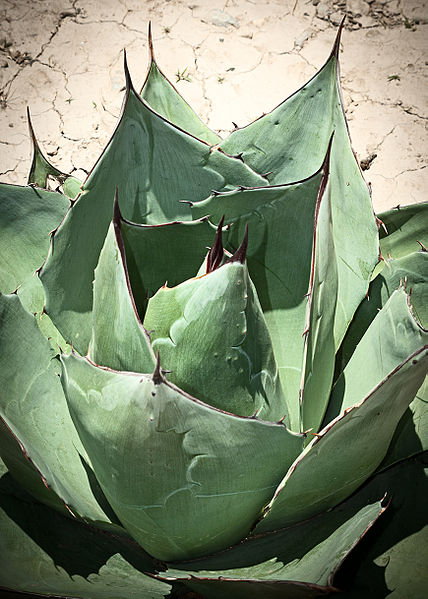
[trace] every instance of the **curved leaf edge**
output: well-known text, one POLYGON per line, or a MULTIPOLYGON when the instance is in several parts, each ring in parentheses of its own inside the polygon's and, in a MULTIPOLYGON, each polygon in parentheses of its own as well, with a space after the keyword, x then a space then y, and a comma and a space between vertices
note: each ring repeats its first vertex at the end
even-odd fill
MULTIPOLYGON (((262 522, 270 510, 277 497, 288 481, 297 467, 298 467, 307 454, 318 444, 324 439, 329 432, 336 424, 344 419, 347 415, 360 407, 369 401, 372 395, 380 388, 395 374, 399 371, 407 364, 428 350, 428 343, 415 351, 389 373, 358 403, 344 410, 344 412, 331 421, 321 430, 317 433, 313 433, 314 438, 292 464, 281 482, 278 486, 271 501, 266 506, 256 526, 262 522)), ((307 436, 311 432, 309 431, 302 433, 307 436)))
POLYGON ((148 40, 149 58, 147 70, 145 79, 141 87, 139 94, 141 96, 148 80, 151 69, 153 64, 168 85, 169 84, 173 90, 177 95, 187 106, 195 115, 204 127, 208 128, 210 132, 217 136, 220 144, 222 140, 221 137, 213 130, 205 124, 199 116, 195 113, 190 105, 180 93, 174 85, 170 80, 164 73, 158 64, 155 57, 153 40, 152 31, 152 24, 149 19, 148 26, 148 32, 147 36, 148 40))

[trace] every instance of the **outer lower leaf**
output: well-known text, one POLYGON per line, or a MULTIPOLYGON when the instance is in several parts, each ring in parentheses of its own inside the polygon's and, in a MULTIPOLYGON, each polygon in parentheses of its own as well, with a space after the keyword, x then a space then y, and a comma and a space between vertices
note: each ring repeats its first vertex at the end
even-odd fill
POLYGON ((36 319, 23 309, 16 295, 0 296, 0 387, 8 391, 0 396, 0 415, 5 425, 0 436, 0 451, 11 470, 21 484, 41 500, 56 506, 60 505, 56 495, 74 512, 91 520, 107 523, 111 520, 96 497, 97 487, 91 479, 91 468, 87 464, 87 457, 71 420, 58 375, 59 365, 48 343, 37 326, 36 319), (51 498, 47 496, 42 484, 42 479, 50 491, 51 498), (41 485, 37 486, 34 469, 39 473, 41 485), (20 446, 22 455, 17 451, 16 440, 20 446))
POLYGON ((265 181, 239 160, 231 157, 179 129, 151 109, 134 90, 127 70, 127 90, 120 120, 110 141, 83 186, 83 190, 53 238, 49 255, 40 276, 44 285, 47 299, 46 308, 48 314, 67 341, 71 340, 79 353, 86 353, 91 335, 92 285, 93 275, 111 218, 114 190, 118 186, 123 217, 139 222, 154 224, 177 220, 190 220, 190 207, 179 200, 204 199, 212 189, 230 189, 240 185, 260 185, 265 181))
POLYGON ((111 505, 125 527, 148 552, 161 559, 185 559, 217 550, 240 540, 247 534, 281 477, 281 473, 302 449, 302 437, 289 432, 284 426, 253 419, 241 418, 209 407, 162 380, 159 371, 154 376, 125 374, 103 370, 74 355, 63 357, 63 383, 72 417, 90 457, 98 480, 111 505))
POLYGON ((313 596, 335 590, 332 585, 333 578, 338 568, 349 553, 384 510, 380 501, 362 507, 352 500, 333 511, 286 529, 247 540, 240 544, 214 556, 184 564, 178 564, 175 569, 169 569, 164 573, 159 574, 159 578, 184 580, 192 588, 197 589, 200 581, 202 588, 210 590, 207 596, 214 596, 214 592, 217 588, 219 596, 233 596, 232 592, 242 592, 245 588, 253 589, 257 596, 275 597, 271 592, 272 587, 282 591, 282 597, 313 596), (185 580, 185 576, 192 576, 191 580, 185 580))
POLYGON ((343 586, 345 591, 336 596, 341 599, 359 599, 363 597, 398 599, 408 597, 414 599, 424 599, 426 595, 427 576, 426 565, 428 558, 428 528, 426 524, 426 499, 428 491, 427 453, 414 459, 405 460, 377 475, 357 494, 368 497, 388 489, 391 502, 386 513, 367 535, 345 566, 342 574, 336 580, 337 586, 343 586))
POLYGON ((159 225, 140 225, 121 219, 120 223, 125 247, 127 264, 133 292, 139 314, 143 320, 147 305, 147 300, 157 292, 166 282, 171 286, 179 284, 193 276, 206 255, 207 247, 211 246, 215 234, 215 230, 206 219, 195 221, 176 222, 159 225))
POLYGON ((371 273, 378 259, 378 237, 368 189, 363 179, 351 147, 346 122, 344 115, 338 78, 338 63, 340 30, 332 52, 325 64, 308 83, 269 113, 243 128, 234 131, 220 146, 231 154, 242 154, 243 161, 260 173, 272 172, 268 180, 275 185, 303 179, 315 171, 324 158, 330 137, 334 131, 331 155, 332 218, 336 251, 338 255, 339 294, 336 309, 334 335, 336 348, 338 348, 354 312, 366 293, 371 273))
POLYGON ((428 370, 428 347, 423 347, 394 370, 358 404, 324 428, 292 466, 279 486, 263 520, 256 527, 256 532, 268 531, 312 516, 335 505, 348 496, 366 480, 382 461, 401 417, 416 394, 423 381, 428 370))
POLYGON ((337 380, 333 390, 325 420, 326 424, 360 401, 361 397, 367 394, 380 383, 380 381, 423 345, 428 343, 428 331, 422 328, 412 314, 409 297, 402 288, 393 293, 385 305, 378 313, 366 331, 344 370, 337 380), (364 378, 360 375, 364 371, 364 378))
POLYGON ((0 290, 4 293, 10 293, 33 276, 35 270, 41 266, 49 249, 49 234, 61 221, 69 205, 69 199, 59 193, 47 191, 33 187, 24 187, 6 184, 0 184, 0 253, 2 257, 0 268, 0 290))
POLYGON ((280 386, 277 368, 269 335, 255 289, 250 280, 246 266, 239 261, 232 261, 207 274, 188 280, 173 288, 164 287, 149 301, 144 324, 150 332, 154 351, 160 353, 162 364, 171 373, 169 379, 175 384, 209 404, 237 415, 250 416, 256 413, 263 420, 278 421, 284 417, 284 424, 289 425, 286 403, 280 386))
POLYGON ((1 556, 0 587, 24 592, 35 593, 48 596, 75 597, 87 599, 159 599, 169 594, 171 586, 144 575, 142 571, 154 571, 152 559, 131 545, 127 539, 107 534, 82 523, 63 517, 40 504, 34 503, 17 488, 7 473, 0 480, 0 552, 1 556))
POLYGON ((125 254, 120 229, 120 225, 117 221, 111 224, 101 253, 98 265, 95 271, 92 337, 90 348, 90 356, 96 363, 119 370, 126 370, 136 372, 146 372, 154 369, 154 358, 148 334, 142 325, 135 307, 127 271, 125 254))
POLYGON ((141 91, 141 95, 154 110, 175 125, 187 132, 211 145, 219 143, 222 139, 207 127, 200 119, 193 110, 159 68, 154 57, 152 36, 150 22, 149 24, 148 38, 150 54, 150 61, 147 75, 141 91))
POLYGON ((247 222, 249 230, 247 261, 249 272, 257 290, 272 342, 287 403, 293 430, 300 430, 299 393, 303 355, 307 300, 306 296, 310 281, 315 210, 321 175, 320 171, 305 181, 269 188, 249 189, 213 196, 193 206, 191 211, 196 217, 207 213, 216 224, 225 214, 225 224, 232 224, 228 237, 228 249, 235 249, 239 246, 247 222))

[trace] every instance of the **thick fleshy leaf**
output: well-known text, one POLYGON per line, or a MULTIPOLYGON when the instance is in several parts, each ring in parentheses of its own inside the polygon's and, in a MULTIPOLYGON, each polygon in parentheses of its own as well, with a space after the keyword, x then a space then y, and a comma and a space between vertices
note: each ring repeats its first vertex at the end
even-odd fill
POLYGON ((229 156, 181 130, 153 111, 134 89, 126 67, 127 89, 120 119, 112 138, 85 182, 81 193, 53 238, 49 255, 40 275, 46 292, 46 311, 62 334, 82 354, 86 353, 91 335, 92 286, 93 275, 112 215, 114 191, 119 188, 121 210, 125 218, 144 223, 154 224, 177 220, 191 220, 189 205, 180 200, 192 201, 204 199, 212 189, 225 190, 234 188, 238 185, 261 185, 266 181, 255 173, 240 160, 229 156))
POLYGON ((333 578, 341 563, 385 509, 379 501, 367 505, 356 507, 354 499, 333 511, 283 530, 251 538, 236 546, 211 557, 184 564, 178 564, 175 569, 170 568, 164 573, 159 573, 159 578, 169 580, 175 578, 179 580, 184 579, 189 586, 197 589, 200 580, 210 591, 209 596, 213 596, 214 589, 218 588, 219 596, 230 596, 235 589, 252 588, 259 594, 265 589, 265 597, 270 598, 268 581, 275 581, 285 598, 297 596, 313 596, 317 590, 322 593, 333 590, 333 578), (247 583, 242 586, 236 583, 241 580, 247 583), (192 576, 190 582, 186 581, 185 576, 192 576))
POLYGON ((211 145, 218 144, 222 139, 206 126, 163 73, 158 66, 154 56, 153 43, 151 29, 151 24, 149 23, 148 37, 149 51, 149 66, 146 78, 140 93, 144 100, 158 113, 183 130, 211 145))
MULTIPOLYGON (((144 571, 154 572, 153 560, 124 538, 107 534, 87 525, 62 516, 40 504, 32 502, 30 498, 23 494, 7 473, 0 480, 0 551, 1 557, 0 588, 57 597, 93 599, 159 599, 169 594, 170 585, 156 580, 143 574, 144 571)), ((0 591, 1 596, 7 596, 5 591, 0 591)))
POLYGON ((36 269, 42 265, 49 248, 49 233, 59 225, 69 205, 69 199, 60 193, 48 191, 29 186, 25 187, 6 184, 0 184, 0 254, 2 258, 0 266, 0 290, 4 293, 11 293, 20 285, 32 277, 36 269))
POLYGON ((320 171, 307 180, 289 185, 249 189, 213 196, 192 206, 192 212, 196 217, 206 213, 217 224, 225 214, 225 224, 231 224, 226 247, 233 251, 239 246, 247 222, 249 230, 247 261, 250 276, 257 290, 272 342, 287 403, 293 430, 300 430, 299 390, 303 357, 307 302, 306 296, 310 283, 315 211, 319 187, 322 175, 320 171))
POLYGON ((400 421, 380 469, 384 469, 389 467, 395 463, 428 450, 428 378, 426 378, 423 384, 417 393, 415 398, 412 402, 400 421))
POLYGON ((333 390, 325 420, 327 424, 350 407, 356 404, 382 381, 386 376, 423 345, 428 345, 428 331, 422 328, 413 316, 409 297, 402 288, 393 293, 382 309, 377 314, 365 333, 344 370, 337 380, 333 390), (365 376, 360 376, 363 371, 365 376))
POLYGON ((71 414, 104 492, 123 525, 148 552, 161 559, 183 559, 205 554, 221 549, 245 537, 278 483, 284 470, 302 450, 302 436, 288 432, 285 426, 250 418, 242 418, 212 408, 188 395, 164 380, 158 369, 153 376, 118 373, 101 369, 74 355, 63 357, 63 383, 71 414))
POLYGON ((95 273, 92 336, 89 354, 92 360, 99 364, 118 370, 138 372, 146 372, 154 369, 155 362, 148 334, 142 325, 135 307, 127 271, 125 253, 118 220, 110 226, 95 273))
POLYGON ((424 328, 428 328, 428 253, 419 251, 395 260, 389 260, 370 285, 367 297, 363 300, 355 314, 345 337, 338 355, 336 367, 339 375, 343 370, 361 339, 378 312, 386 303, 390 297, 401 285, 405 285, 406 290, 410 293, 412 308, 414 315, 424 328))
POLYGON ((382 226, 380 229, 380 246, 383 257, 397 259, 417 251, 421 249, 421 244, 428 249, 428 203, 422 203, 403 207, 397 207, 389 211, 379 214, 378 217, 384 225, 387 231, 387 233, 382 226))
POLYGON ((44 311, 45 296, 43 286, 38 276, 36 272, 31 278, 27 278, 25 282, 20 286, 16 292, 24 308, 35 316, 40 330, 50 343, 54 351, 58 352, 59 348, 64 352, 68 353, 71 349, 45 312, 44 311))
POLYGON ((235 131, 221 144, 221 148, 232 154, 242 154, 243 161, 259 173, 271 172, 268 180, 274 185, 300 180, 312 174, 323 160, 333 131, 334 135, 331 152, 332 218, 338 270, 339 292, 336 308, 334 336, 337 349, 357 307, 366 293, 371 273, 378 260, 378 236, 369 193, 351 147, 342 104, 338 75, 338 61, 340 38, 339 32, 331 56, 309 82, 273 110, 245 127, 235 131))
MULTIPOLYGON (((428 286, 428 254, 420 251, 395 260, 388 260, 387 265, 370 284, 368 296, 360 305, 348 330, 336 361, 337 376, 340 376, 355 351, 363 336, 379 313, 399 286, 405 284, 406 292, 410 292, 410 299, 414 316, 424 327, 428 329, 428 304, 427 300, 428 286)), ((385 465, 393 463, 399 459, 403 459, 423 449, 428 449, 428 437, 427 430, 428 412, 426 399, 418 399, 421 390, 403 415, 385 458, 385 465)), ((400 351, 400 344, 393 341, 387 351, 400 351)), ((328 424, 332 408, 324 420, 324 425, 328 424)), ((386 331, 382 331, 382 338, 386 331)))
POLYGON ((331 204, 332 198, 331 180, 326 171, 321 183, 319 193, 318 206, 319 214, 316 215, 316 227, 311 279, 308 297, 307 316, 307 326, 305 332, 304 356, 300 400, 302 420, 302 430, 309 430, 318 431, 328 404, 334 372, 335 345, 334 334, 334 323, 339 284, 337 267, 338 259, 335 246, 331 204))
POLYGON ((41 150, 35 135, 30 116, 29 110, 27 107, 27 114, 30 133, 33 149, 33 157, 28 178, 28 184, 33 184, 43 189, 48 189, 48 178, 51 177, 60 185, 62 185, 64 193, 67 197, 73 199, 80 193, 81 181, 74 177, 66 174, 54 167, 46 158, 41 150))
POLYGON ((214 238, 215 228, 205 219, 194 221, 175 222, 158 225, 140 225, 121 219, 120 224, 126 252, 126 258, 132 290, 140 317, 144 318, 148 299, 156 293, 166 282, 173 287, 194 276, 214 238))
POLYGON ((378 599, 396 599, 409 598, 422 599, 426 596, 428 548, 428 528, 426 524, 426 499, 428 492, 428 481, 427 454, 399 463, 374 477, 358 494, 367 497, 387 489, 391 502, 385 514, 362 541, 361 545, 350 557, 343 570, 336 579, 336 585, 345 588, 344 592, 335 596, 341 599, 359 599, 363 597, 372 597, 378 599))
POLYGON ((75 199, 80 194, 82 190, 83 182, 77 178, 73 176, 69 175, 67 177, 62 185, 63 193, 72 199, 75 199))
POLYGON ((423 347, 394 370, 356 406, 349 408, 345 414, 339 417, 322 430, 291 467, 278 488, 265 516, 257 526, 255 532, 261 532, 275 529, 312 516, 334 506, 348 496, 368 478, 381 462, 385 455, 399 421, 423 382, 428 369, 428 347, 423 347))
POLYGON ((256 413, 262 420, 277 421, 284 418, 283 423, 289 426, 287 408, 281 388, 270 338, 256 292, 248 274, 246 266, 238 260, 229 262, 209 273, 189 280, 173 288, 163 287, 149 301, 144 323, 145 327, 151 331, 153 350, 160 353, 163 367, 170 371, 169 380, 206 403, 240 416, 251 416, 256 413))
POLYGON ((70 417, 59 377, 60 366, 49 344, 40 331, 35 318, 23 309, 16 295, 0 296, 0 386, 8 391, 0 396, 0 415, 5 426, 0 437, 0 452, 11 471, 21 484, 42 501, 47 501, 56 508, 60 504, 55 494, 75 513, 91 520, 107 523, 111 521, 97 497, 97 486, 85 452, 70 417), (42 482, 50 489, 51 498, 46 495, 42 482), (40 476, 40 485, 37 485, 34 469, 40 476), (22 457, 18 453, 16 442, 21 447, 22 457))

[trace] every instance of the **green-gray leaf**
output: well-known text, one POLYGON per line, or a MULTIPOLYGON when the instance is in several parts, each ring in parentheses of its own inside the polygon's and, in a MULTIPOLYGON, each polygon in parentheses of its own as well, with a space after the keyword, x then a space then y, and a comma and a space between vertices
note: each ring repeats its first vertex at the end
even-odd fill
POLYGON ((319 170, 315 175, 304 181, 287 185, 249 189, 213 196, 202 202, 194 204, 191 211, 196 217, 206 213, 217 224, 224 214, 226 224, 232 224, 227 239, 227 248, 235 251, 242 239, 247 222, 249 234, 247 261, 250 276, 257 290, 271 338, 291 421, 291 429, 300 431, 299 389, 301 380, 307 302, 306 297, 310 282, 315 208, 322 174, 319 170))
POLYGON ((338 270, 339 290, 335 319, 334 337, 337 350, 357 307, 366 293, 371 274, 378 258, 378 236, 369 193, 351 147, 342 104, 338 76, 339 32, 331 56, 311 80, 272 111, 243 128, 235 131, 221 144, 221 148, 232 154, 242 154, 243 161, 259 173, 272 172, 268 180, 274 185, 300 180, 311 175, 320 165, 326 152, 330 137, 334 133, 331 156, 332 216, 335 246, 338 256, 337 266, 338 270))
POLYGON ((127 69, 127 89, 120 120, 110 141, 83 186, 83 190, 70 210, 52 240, 51 251, 40 275, 46 292, 46 311, 63 336, 83 355, 87 352, 91 334, 92 286, 93 275, 112 215, 114 191, 119 188, 120 206, 124 217, 137 222, 154 224, 191 219, 189 204, 180 201, 203 200, 213 189, 231 189, 239 185, 261 185, 266 181, 238 159, 231 157, 186 133, 153 111, 147 103, 134 91, 127 69))
POLYGON ((110 519, 97 499, 97 487, 85 452, 70 417, 58 374, 60 367, 54 353, 40 331, 35 318, 25 311, 16 295, 0 296, 0 387, 8 390, 0 396, 0 415, 6 426, 2 429, 0 451, 12 473, 20 483, 42 501, 48 502, 55 507, 62 506, 56 495, 75 513, 94 521, 109 523, 110 519), (34 475, 34 468, 39 475, 39 486, 34 475), (51 491, 47 496, 42 480, 51 491), (20 443, 21 456, 17 450, 16 440, 20 443), (11 442, 10 433, 15 437, 15 445, 11 442))
POLYGON ((148 552, 161 559, 184 559, 213 552, 240 540, 247 535, 280 481, 282 474, 300 452, 303 444, 301 436, 289 432, 284 426, 249 418, 237 417, 208 406, 163 380, 159 372, 155 377, 103 370, 74 355, 63 357, 63 383, 71 414, 103 490, 123 525, 148 552))
POLYGON ((95 270, 92 336, 89 355, 94 362, 118 370, 124 370, 136 372, 147 372, 154 369, 154 358, 148 334, 142 325, 135 307, 126 266, 126 259, 120 229, 120 221, 116 220, 110 227, 100 257, 98 265, 95 270))
POLYGON ((0 290, 4 293, 12 293, 17 287, 33 277, 35 270, 40 267, 45 259, 49 249, 49 233, 59 225, 69 205, 69 199, 60 193, 42 190, 35 187, 26 187, 4 184, 0 184, 0 254, 2 258, 0 266, 0 290))
POLYGON ((285 401, 280 385, 277 368, 268 331, 254 286, 250 280, 246 266, 239 261, 227 263, 211 272, 188 280, 174 288, 164 287, 149 301, 143 326, 150 331, 154 351, 160 353, 163 367, 170 371, 169 380, 203 401, 220 409, 242 416, 250 416, 256 413, 263 420, 278 421, 284 417, 284 424, 289 425, 289 418, 285 401))
POLYGON ((256 532, 272 530, 312 516, 332 507, 348 496, 364 482, 378 466, 384 457, 399 421, 423 382, 428 369, 428 348, 424 346, 386 376, 378 386, 358 404, 324 428, 314 441, 310 444, 292 466, 277 490, 264 519, 256 527, 256 532))
POLYGON ((402 288, 394 292, 367 329, 344 370, 337 380, 333 390, 325 420, 326 424, 350 407, 356 404, 373 389, 391 372, 412 354, 425 344, 428 344, 428 332, 420 326, 413 316, 410 304, 410 298, 402 288), (360 376, 363 371, 365 376, 360 376))
POLYGON ((64 194, 72 200, 80 193, 82 182, 75 177, 66 174, 54 167, 45 157, 37 141, 32 124, 29 111, 27 107, 27 115, 33 149, 33 157, 28 178, 28 184, 33 184, 42 189, 48 189, 48 178, 49 176, 55 179, 59 185, 62 185, 64 194))
POLYGON ((222 139, 207 127, 200 119, 197 115, 159 68, 154 57, 152 36, 150 22, 149 24, 148 40, 150 53, 150 60, 149 67, 146 79, 141 90, 141 95, 146 102, 158 113, 183 130, 211 145, 218 144, 222 139))
POLYGON ((31 498, 22 494, 7 473, 0 478, 0 552, 2 556, 0 574, 0 587, 23 592, 35 593, 48 596, 75 597, 87 599, 159 599, 169 594, 170 585, 150 578, 141 572, 154 572, 153 560, 121 537, 108 535, 80 522, 66 518, 40 504, 31 502, 31 498))

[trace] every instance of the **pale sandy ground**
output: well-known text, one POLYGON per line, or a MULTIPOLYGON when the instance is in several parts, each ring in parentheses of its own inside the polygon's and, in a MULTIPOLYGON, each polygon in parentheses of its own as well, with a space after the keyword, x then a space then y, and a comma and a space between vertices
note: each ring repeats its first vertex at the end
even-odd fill
POLYGON ((144 81, 147 61, 147 22, 152 19, 156 54, 160 66, 203 119, 214 129, 225 135, 232 127, 232 121, 241 126, 273 107, 306 81, 322 65, 329 53, 338 23, 345 12, 349 16, 342 40, 341 67, 344 100, 354 147, 360 160, 365 161, 365 177, 372 183, 374 208, 378 212, 398 204, 402 205, 425 200, 427 177, 427 94, 426 77, 428 34, 428 8, 425 0, 268 0, 196 0, 192 3, 175 0, 0 0, 0 180, 25 184, 30 162, 30 147, 25 112, 26 104, 30 106, 36 133, 52 162, 63 171, 76 171, 82 178, 91 167, 113 131, 123 96, 122 48, 127 49, 131 72, 136 88, 144 81), (186 78, 176 83, 177 73, 185 71, 186 78))

